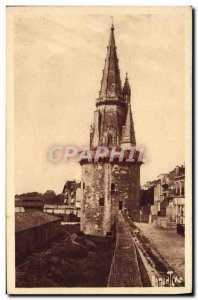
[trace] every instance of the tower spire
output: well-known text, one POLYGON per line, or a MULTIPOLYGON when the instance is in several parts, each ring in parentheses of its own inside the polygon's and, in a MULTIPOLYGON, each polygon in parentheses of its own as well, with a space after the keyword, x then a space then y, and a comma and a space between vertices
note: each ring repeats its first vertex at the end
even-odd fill
POLYGON ((131 106, 130 98, 131 94, 131 90, 128 79, 128 73, 126 73, 125 83, 124 84, 123 91, 123 95, 127 103, 128 103, 127 112, 125 123, 124 127, 123 125, 122 139, 121 144, 130 145, 131 145, 135 146, 136 144, 135 134, 134 130, 134 126, 132 117, 131 106))
POLYGON ((114 29, 113 18, 113 16, 111 16, 112 22, 111 29, 114 29))
POLYGON ((123 92, 123 96, 127 103, 130 102, 131 92, 131 90, 128 79, 128 73, 126 73, 125 84, 124 82, 123 92))
POLYGON ((118 98, 120 95, 122 98, 122 90, 121 86, 120 73, 119 69, 118 62, 115 40, 114 33, 114 26, 112 21, 112 23, 110 35, 109 44, 107 48, 107 54, 106 56, 104 69, 101 84, 101 88, 99 94, 99 98, 104 98, 109 97, 118 98))

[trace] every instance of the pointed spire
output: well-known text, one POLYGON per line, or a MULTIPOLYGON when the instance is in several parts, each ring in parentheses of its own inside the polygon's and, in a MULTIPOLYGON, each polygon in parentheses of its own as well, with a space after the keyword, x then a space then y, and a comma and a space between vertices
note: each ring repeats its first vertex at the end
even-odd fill
POLYGON ((130 99, 130 95, 131 91, 128 79, 128 75, 126 72, 126 77, 124 86, 123 91, 124 96, 128 104, 127 113, 126 117, 125 124, 123 127, 122 138, 121 144, 134 145, 135 147, 136 143, 135 134, 134 130, 134 126, 132 116, 130 99))
POLYGON ((123 96, 128 104, 129 100, 130 102, 131 90, 128 79, 128 73, 126 73, 125 84, 124 82, 123 92, 123 96))
POLYGON ((114 16, 111 16, 112 22, 111 30, 114 30, 113 17, 114 16))
POLYGON ((122 91, 121 87, 120 74, 118 63, 117 53, 116 49, 114 33, 114 26, 112 22, 110 37, 109 42, 109 44, 107 48, 107 54, 106 58, 105 63, 101 85, 101 87, 99 95, 100 98, 107 97, 113 97, 118 98, 116 97, 122 96, 122 91))
POLYGON ((136 142, 134 128, 132 117, 131 109, 131 105, 129 101, 128 103, 128 106, 126 119, 125 124, 123 127, 122 138, 121 144, 133 145, 134 147, 136 144, 136 142))

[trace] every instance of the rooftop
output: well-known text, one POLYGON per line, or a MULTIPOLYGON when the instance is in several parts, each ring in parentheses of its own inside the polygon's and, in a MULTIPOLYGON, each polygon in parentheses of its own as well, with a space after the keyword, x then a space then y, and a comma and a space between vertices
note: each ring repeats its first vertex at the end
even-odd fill
POLYGON ((39 200, 40 201, 34 201, 34 199, 32 200, 25 201, 21 200, 16 200, 15 203, 15 207, 41 207, 43 206, 43 202, 39 200))
POLYGON ((19 232, 32 228, 45 224, 50 223, 61 219, 57 217, 49 214, 38 211, 34 211, 36 212, 26 212, 20 213, 22 212, 15 213, 15 232, 19 232))

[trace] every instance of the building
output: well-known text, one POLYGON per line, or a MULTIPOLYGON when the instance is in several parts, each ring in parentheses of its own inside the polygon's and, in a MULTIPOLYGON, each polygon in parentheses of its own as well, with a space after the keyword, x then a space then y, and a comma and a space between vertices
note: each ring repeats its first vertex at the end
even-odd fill
POLYGON ((182 166, 177 166, 170 172, 166 174, 160 174, 155 181, 150 182, 154 189, 154 202, 151 206, 151 222, 157 223, 161 227, 171 229, 175 229, 179 227, 183 230, 185 223, 185 168, 182 164, 182 166))
POLYGON ((151 214, 153 217, 153 219, 160 215, 160 211, 161 195, 161 181, 162 180, 158 179, 154 181, 153 180, 154 194, 154 199, 153 203, 154 202, 152 206, 151 207, 151 214))
POLYGON ((75 180, 71 181, 66 181, 66 182, 63 189, 62 193, 65 197, 64 199, 64 203, 68 205, 72 205, 76 206, 76 193, 79 188, 80 188, 81 184, 76 182, 75 180))
MULTIPOLYGON (((105 235, 110 233, 114 225, 116 210, 126 209, 133 220, 139 221, 140 215, 140 169, 141 163, 137 161, 131 163, 124 159, 121 163, 117 158, 111 162, 107 159, 103 159, 98 162, 85 160, 81 161, 82 171, 82 190, 83 198, 81 208, 81 230, 88 234, 99 235, 105 235)), ((118 151, 123 146, 127 150, 131 146, 135 146, 136 142, 133 119, 131 109, 131 90, 127 74, 122 87, 120 76, 114 33, 114 27, 112 24, 110 35, 100 89, 99 96, 96 101, 96 109, 94 112, 94 122, 91 126, 90 135, 90 148, 94 153, 98 146, 106 146, 111 151, 115 146, 118 151)))
POLYGON ((15 212, 26 212, 39 211, 43 211, 43 205, 44 207, 42 200, 38 197, 26 197, 28 196, 24 197, 19 198, 19 197, 15 199, 15 212))
POLYGON ((147 182, 146 184, 142 186, 140 193, 140 222, 145 222, 147 223, 152 221, 150 219, 151 215, 151 209, 154 205, 154 189, 153 182, 147 182))
POLYGON ((61 227, 61 222, 60 218, 38 211, 30 211, 28 212, 20 212, 15 214, 15 247, 16 261, 19 261, 26 257, 29 254, 46 246, 49 241, 50 241, 58 235, 59 235, 61 227))
POLYGON ((80 222, 80 204, 81 198, 78 191, 81 191, 81 184, 76 182, 75 180, 71 181, 66 181, 66 182, 63 188, 62 193, 53 198, 49 202, 45 201, 44 207, 43 211, 50 214, 56 215, 60 217, 62 221, 62 223, 69 222, 80 222))
POLYGON ((185 167, 183 166, 178 166, 174 169, 173 174, 174 174, 173 178, 173 182, 170 200, 166 208, 166 217, 169 222, 174 222, 176 225, 178 233, 180 233, 184 235, 185 219, 185 167))
POLYGON ((70 205, 54 203, 50 203, 48 204, 46 203, 43 210, 45 213, 52 214, 61 218, 62 224, 66 222, 80 222, 80 209, 79 207, 75 207, 70 205))

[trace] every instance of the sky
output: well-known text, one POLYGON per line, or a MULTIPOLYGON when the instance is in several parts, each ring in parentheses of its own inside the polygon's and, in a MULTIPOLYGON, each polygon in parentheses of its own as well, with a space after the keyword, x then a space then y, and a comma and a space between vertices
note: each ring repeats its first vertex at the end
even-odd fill
MULTIPOLYGON (((90 125, 93 121, 93 113, 95 109, 95 101, 98 96, 110 32, 112 11, 108 8, 101 13, 97 10, 85 13, 74 9, 68 13, 68 8, 56 9, 24 10, 14 16, 14 88, 15 122, 15 194, 26 192, 53 190, 57 193, 61 193, 65 180, 81 180, 81 167, 76 161, 53 163, 48 161, 47 155, 50 148, 54 145, 76 145, 80 148, 89 144, 89 135, 90 125)), ((184 14, 133 14, 131 10, 122 13, 121 9, 113 10, 116 43, 122 82, 127 71, 132 91, 131 103, 136 136, 137 146, 144 146, 144 156, 148 161, 141 168, 141 184, 156 178, 159 174, 169 172, 176 166, 184 163, 185 151, 185 26, 184 14)))

